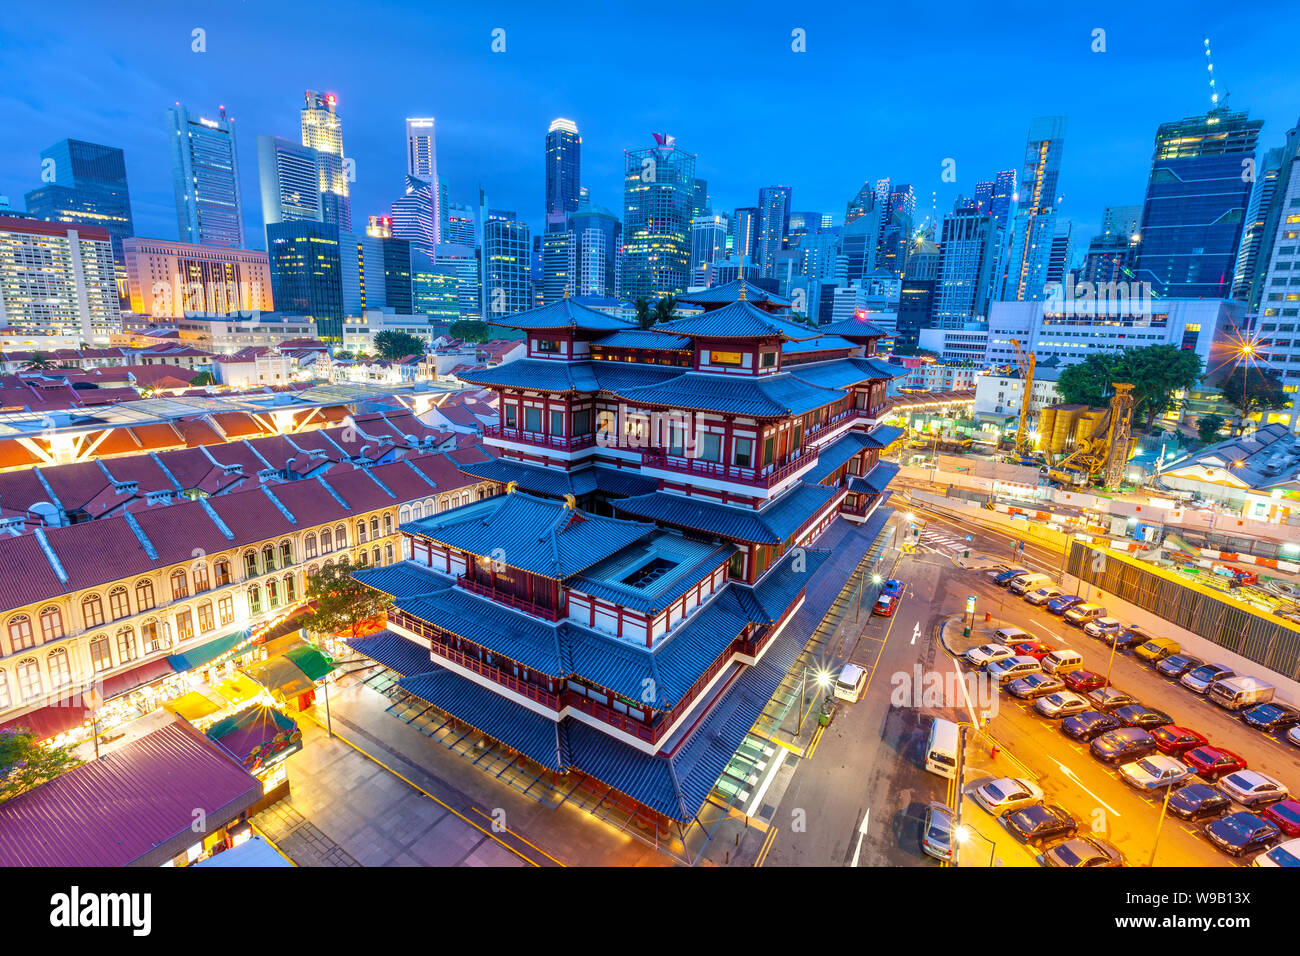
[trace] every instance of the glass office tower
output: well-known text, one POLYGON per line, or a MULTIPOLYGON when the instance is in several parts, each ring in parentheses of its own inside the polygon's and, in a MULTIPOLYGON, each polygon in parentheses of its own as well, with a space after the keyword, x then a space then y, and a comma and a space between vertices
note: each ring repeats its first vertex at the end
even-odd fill
POLYGON ((227 116, 224 106, 219 107, 216 119, 192 113, 178 103, 168 111, 172 159, 173 182, 178 218, 179 240, 190 243, 245 248, 245 238, 234 120, 227 116))
POLYGON ((656 146, 625 151, 624 217, 624 249, 621 290, 623 295, 635 299, 642 296, 654 299, 679 293, 688 288, 690 280, 691 221, 694 202, 696 155, 676 147, 674 137, 656 134, 656 146))

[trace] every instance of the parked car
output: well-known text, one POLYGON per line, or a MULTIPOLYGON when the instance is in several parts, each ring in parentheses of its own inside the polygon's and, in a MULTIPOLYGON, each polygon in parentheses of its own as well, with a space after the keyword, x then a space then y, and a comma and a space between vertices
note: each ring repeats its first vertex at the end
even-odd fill
POLYGON ((1203 662, 1199 659, 1189 655, 1179 653, 1168 657, 1156 664, 1155 670, 1164 676, 1174 679, 1180 678, 1192 669, 1201 666, 1203 662))
POLYGON ((1205 829, 1206 836, 1217 848, 1230 855, 1236 857, 1252 851, 1265 849, 1281 835, 1277 826, 1257 815, 1246 811, 1239 811, 1212 822, 1205 829))
POLYGON ((1114 715, 1092 710, 1087 710, 1064 719, 1061 725, 1062 732, 1070 738, 1085 742, 1091 741, 1102 734, 1123 727, 1122 723, 1114 715))
POLYGON ((1016 652, 1013 648, 997 644, 987 644, 967 650, 963 656, 972 667, 982 668, 993 662, 1016 656, 1016 652))
POLYGON ((1106 609, 1100 605, 1089 603, 1080 603, 1066 610, 1063 616, 1066 623, 1082 628, 1087 622, 1106 616, 1106 609))
POLYGON ((1156 753, 1133 762, 1120 766, 1120 776, 1124 781, 1137 789, 1151 791, 1178 784, 1190 776, 1190 768, 1175 758, 1162 754, 1156 753))
POLYGON ((1208 745, 1208 740, 1199 733, 1174 724, 1169 724, 1150 731, 1157 744, 1157 748, 1160 752, 1174 756, 1180 756, 1189 750, 1208 745))
POLYGON ((887 595, 881 594, 877 599, 872 609, 872 613, 881 616, 891 616, 894 611, 895 606, 898 599, 887 595))
POLYGON ((1032 782, 1022 779, 1005 777, 996 779, 977 788, 972 795, 979 805, 995 816, 1041 801, 1044 795, 1042 789, 1032 782))
POLYGON ((1069 812, 1058 806, 1037 803, 1005 814, 1002 818, 1003 825, 1018 842, 1032 846, 1041 846, 1052 841, 1075 836, 1078 830, 1078 822, 1069 812))
POLYGON ((902 596, 905 586, 903 581, 896 579, 888 579, 881 585, 881 593, 888 596, 897 598, 902 596))
POLYGON ((1234 671, 1221 664, 1207 663, 1190 670, 1180 678, 1180 682, 1186 687, 1200 694, 1205 694, 1211 685, 1217 681, 1225 678, 1234 676, 1234 671))
POLYGON ((1254 770, 1247 769, 1225 775, 1216 783, 1219 789, 1241 806, 1250 808, 1267 806, 1287 799, 1289 795, 1287 787, 1275 778, 1254 770))
POLYGON ((1070 690, 1080 693, 1085 693, 1107 686, 1107 681, 1105 677, 1085 669, 1078 669, 1067 673, 1064 678, 1064 683, 1070 690))
POLYGON ((1219 816, 1231 808, 1231 801, 1221 792, 1208 784, 1193 782, 1176 787, 1169 797, 1168 811, 1180 819, 1195 822, 1219 816))
POLYGON ((1273 804, 1267 807, 1262 815, 1276 826, 1286 835, 1292 837, 1300 837, 1300 801, 1293 799, 1288 799, 1273 804))
POLYGON ((1010 646, 1033 638, 1025 632, 1021 629, 1013 626, 1004 626, 995 631, 993 637, 994 642, 1010 646))
POLYGON ((1178 643, 1168 638, 1154 638, 1134 648, 1134 655, 1139 658, 1149 663, 1157 663, 1174 654, 1178 653, 1181 649, 1178 643))
POLYGON ((1018 643, 1013 645, 1013 649, 1017 655, 1030 656, 1041 662, 1044 656, 1052 652, 1055 648, 1041 642, 1032 640, 1018 643))
POLYGON ((923 852, 937 859, 950 862, 952 858, 952 818, 950 809, 944 804, 933 801, 928 807, 922 829, 921 844, 923 852))
POLYGON ((1011 695, 1023 700, 1034 700, 1065 689, 1065 685, 1060 679, 1039 673, 1014 680, 1006 685, 1006 689, 1011 695))
POLYGON ((1033 674, 1040 673, 1042 669, 1040 663, 1031 657, 1023 656, 1013 656, 990 664, 985 667, 986 673, 1000 685, 1004 685, 1013 680, 1033 674))
POLYGON ((1109 636, 1105 639, 1108 644, 1115 643, 1121 648, 1130 649, 1140 645, 1151 639, 1149 635, 1139 627, 1131 625, 1121 630, 1112 640, 1109 636))
POLYGON ((1300 747, 1300 724, 1289 729, 1285 738, 1286 742, 1294 746, 1300 747))
POLYGON ((1295 867, 1300 868, 1300 839, 1292 839, 1278 845, 1255 857, 1250 865, 1258 867, 1295 867))
POLYGON ((1183 754, 1182 759, 1198 773, 1203 779, 1216 780, 1225 775, 1246 769, 1248 765, 1245 760, 1232 752, 1213 746, 1203 746, 1189 750, 1183 754))
POLYGON ((1154 740, 1148 732, 1139 729, 1125 727, 1105 732, 1090 743, 1090 753, 1098 760, 1109 765, 1114 765, 1137 760, 1154 753, 1156 749, 1154 740))
POLYGON ((1101 687, 1086 694, 1095 709, 1109 713, 1121 707, 1138 702, 1135 698, 1128 694, 1111 687, 1101 687))
POLYGON ((1111 617, 1099 617, 1084 624, 1083 629, 1085 633, 1094 638, 1103 639, 1118 634, 1123 630, 1123 626, 1119 619, 1111 617))
POLYGON ((1088 867, 1123 867, 1123 857, 1119 850, 1105 841, 1092 837, 1076 837, 1048 849, 1038 859, 1042 866, 1079 868, 1088 867))
POLYGON ((1084 697, 1069 691, 1059 691, 1037 699, 1034 708, 1036 712, 1045 717, 1052 718, 1065 718, 1082 712, 1088 708, 1089 704, 1084 697))
POLYGON ((1045 586, 1030 591, 1023 596, 1025 601, 1035 606, 1041 606, 1063 594, 1060 588, 1053 586, 1045 586))
POLYGON ((1139 703, 1116 708, 1113 712, 1126 726, 1135 727, 1150 731, 1171 723, 1173 718, 1163 712, 1139 703))
POLYGON ((1280 733, 1300 723, 1300 711, 1290 705, 1276 701, 1271 701, 1247 709, 1239 713, 1241 720, 1249 726, 1267 733, 1280 733))
POLYGON ((1084 599, 1078 595, 1062 595, 1047 602, 1045 606, 1050 613, 1057 615, 1064 615, 1065 612, 1076 605, 1083 603, 1084 599))
POLYGON ((1008 587, 1011 581, 1023 574, 1030 573, 1025 569, 1015 568, 996 574, 993 578, 993 583, 1000 587, 1008 587))

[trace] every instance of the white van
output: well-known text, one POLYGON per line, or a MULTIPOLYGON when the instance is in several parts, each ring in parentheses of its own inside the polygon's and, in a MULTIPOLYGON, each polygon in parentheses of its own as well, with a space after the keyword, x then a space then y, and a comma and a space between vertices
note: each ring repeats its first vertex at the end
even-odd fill
POLYGON ((1080 653, 1074 650, 1066 648, 1062 648, 1053 651, 1044 656, 1041 661, 1043 672, 1054 675, 1063 675, 1083 666, 1083 659, 1080 653))
POLYGON ((1246 676, 1239 676, 1216 681, 1210 688, 1207 696, 1215 703, 1229 710, 1236 711, 1271 701, 1274 695, 1275 687, 1260 679, 1246 676))
POLYGON ((1027 633, 1019 628, 1009 626, 996 629, 994 633, 994 641, 1009 646, 1013 644, 1020 643, 1031 639, 1027 633))
POLYGON ((1022 596, 1028 592, 1037 588, 1051 583, 1051 579, 1047 574, 1037 573, 1029 573, 1014 578, 1007 589, 1012 593, 1022 596))
POLYGON ((841 669, 834 682, 834 694, 837 698, 852 702, 859 700, 865 688, 867 679, 867 673, 865 669, 852 663, 846 663, 841 669))
POLYGON ((926 752, 925 769, 942 777, 955 778, 960 735, 958 725, 952 721, 936 718, 931 727, 926 752))

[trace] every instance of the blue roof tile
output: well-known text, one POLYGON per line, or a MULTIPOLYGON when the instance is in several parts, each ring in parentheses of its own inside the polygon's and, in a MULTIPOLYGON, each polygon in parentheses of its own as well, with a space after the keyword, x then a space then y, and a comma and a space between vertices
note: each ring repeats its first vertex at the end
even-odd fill
POLYGON ((794 372, 757 376, 728 375, 691 371, 663 382, 638 388, 617 389, 617 395, 629 403, 685 409, 706 410, 765 418, 782 418, 812 410, 832 403, 846 396, 842 390, 809 383, 794 372))
POLYGON ((855 455, 865 449, 882 447, 865 432, 861 431, 848 431, 820 449, 817 463, 803 475, 803 480, 812 483, 819 483, 845 464, 855 455))
POLYGON ((821 330, 802 325, 776 316, 744 300, 737 300, 721 307, 693 316, 662 323, 655 327, 662 332, 689 337, 718 338, 765 338, 778 337, 784 340, 803 340, 816 338, 824 334, 821 330))
POLYGON ((419 595, 423 595, 446 589, 451 583, 448 579, 410 562, 401 562, 388 566, 357 570, 352 573, 352 577, 375 590, 394 598, 406 598, 419 595))
POLYGON ((837 495, 839 490, 800 481, 761 510, 725 505, 701 498, 690 497, 662 491, 610 502, 615 510, 686 529, 695 530, 738 541, 773 544, 781 543, 837 495))
POLYGON ((359 653, 383 665, 404 677, 429 672, 437 666, 432 662, 429 650, 394 632, 385 630, 372 635, 345 640, 344 643, 359 653))
POLYGON ((849 479, 848 486, 851 491, 877 494, 885 491, 890 481, 899 473, 900 469, 898 465, 880 461, 866 476, 854 476, 849 479))
POLYGON ((630 348, 664 350, 688 350, 692 347, 688 338, 650 330, 631 329, 618 331, 594 341, 593 345, 621 348, 630 348))
POLYGON ((713 305, 738 302, 742 281, 744 288, 746 301, 753 303, 760 302, 787 307, 792 304, 790 300, 758 286, 746 280, 738 279, 703 290, 682 293, 675 298, 678 303, 686 305, 713 305))
POLYGON ((497 319, 490 320, 489 324, 510 328, 534 330, 561 329, 576 329, 592 331, 631 329, 637 328, 635 323, 583 305, 570 298, 565 298, 551 304, 517 313, 497 319))

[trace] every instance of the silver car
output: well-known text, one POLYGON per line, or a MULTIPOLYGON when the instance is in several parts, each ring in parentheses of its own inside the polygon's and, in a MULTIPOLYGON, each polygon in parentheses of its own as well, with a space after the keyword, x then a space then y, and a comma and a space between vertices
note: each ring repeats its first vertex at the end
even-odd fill
POLYGON ((927 809, 921 836, 921 847, 924 853, 942 861, 951 862, 952 858, 953 828, 951 810, 944 803, 932 802, 927 809))
POLYGON ((1085 698, 1076 693, 1068 691, 1060 691, 1041 698, 1034 703, 1034 710, 1042 716, 1055 719, 1071 716, 1087 710, 1091 705, 1085 698))

